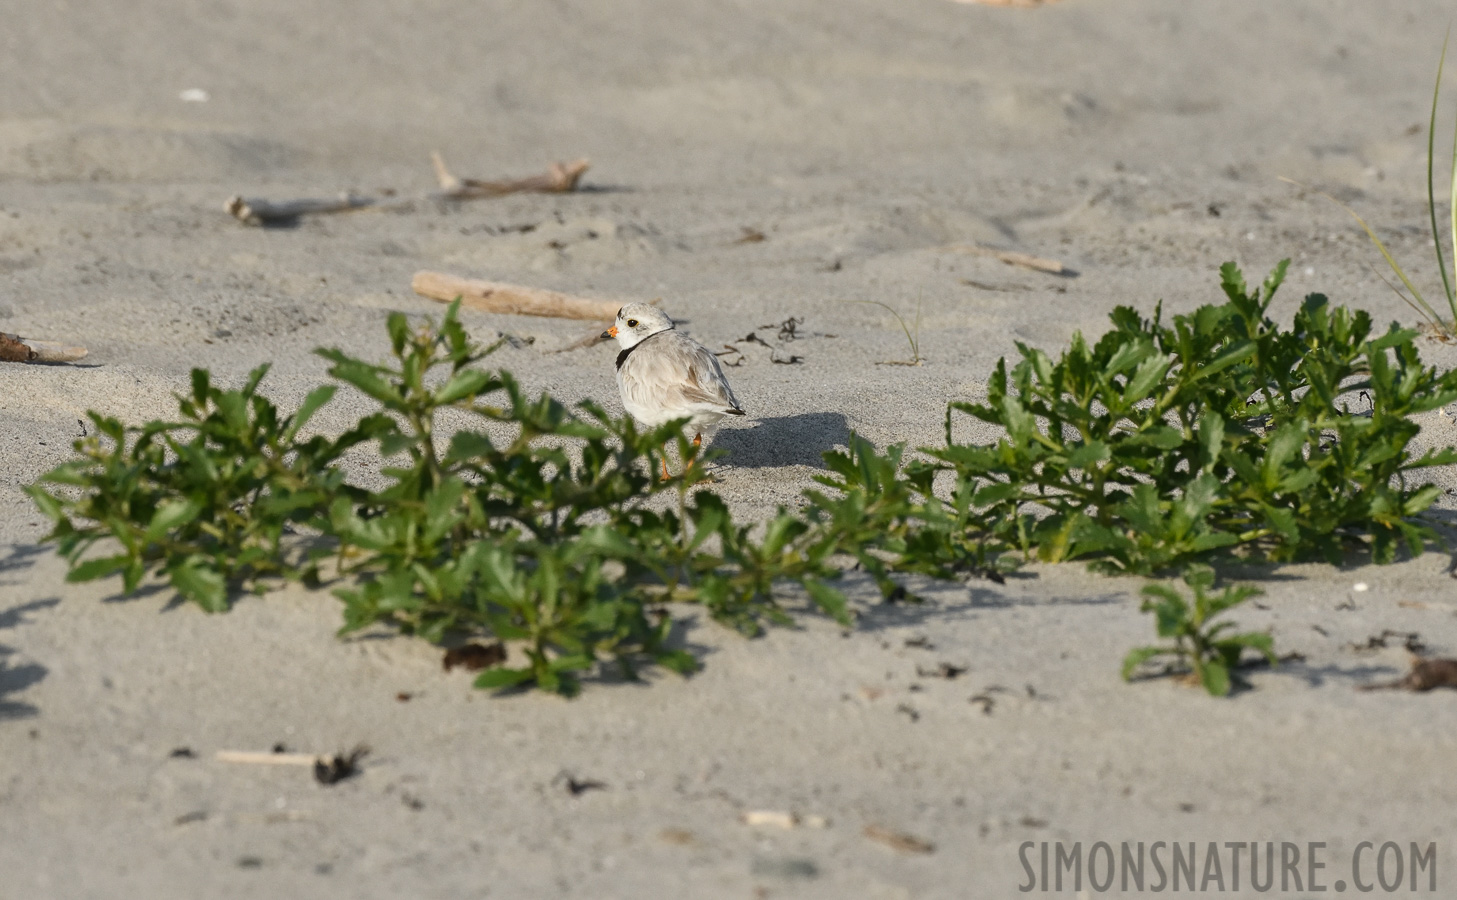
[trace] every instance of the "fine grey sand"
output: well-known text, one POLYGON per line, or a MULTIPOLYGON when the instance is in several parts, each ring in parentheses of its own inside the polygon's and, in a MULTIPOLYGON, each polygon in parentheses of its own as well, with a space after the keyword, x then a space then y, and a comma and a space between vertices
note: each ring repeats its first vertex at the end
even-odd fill
MULTIPOLYGON (((1410 325, 1416 320, 1369 267, 1380 258, 1344 211, 1286 176, 1357 207, 1424 287, 1435 286, 1425 206, 1426 118, 1450 2, 1075 0, 1024 10, 930 0, 626 0, 401 4, 143 0, 125 4, 33 4, 0 32, 0 331, 89 347, 77 366, 0 365, 0 898, 231 897, 1017 897, 1023 842, 1323 842, 1329 890, 1361 842, 1437 845, 1438 897, 1456 891, 1457 788, 1451 779, 1457 694, 1355 691, 1406 672, 1402 648, 1354 650, 1385 629, 1418 633, 1431 654, 1457 656, 1457 589, 1444 552, 1389 566, 1283 566, 1244 573, 1267 593, 1237 619, 1305 658, 1253 676, 1254 690, 1220 701, 1168 680, 1121 683, 1122 653, 1154 636, 1134 579, 1104 579, 1077 565, 1031 567, 1005 584, 927 585, 924 606, 879 606, 872 586, 856 583, 862 626, 848 635, 818 619, 748 642, 691 612, 684 638, 706 664, 692 679, 654 672, 645 686, 590 682, 580 699, 486 695, 424 643, 382 633, 339 642, 339 603, 327 593, 285 589, 210 617, 156 586, 123 600, 118 582, 71 586, 22 487, 67 457, 88 408, 136 423, 170 415, 194 365, 230 385, 270 361, 266 393, 290 407, 325 376, 317 345, 382 357, 386 313, 441 314, 408 286, 419 268, 662 306, 710 348, 802 318, 789 366, 752 343, 728 374, 749 418, 720 431, 719 492, 748 520, 797 501, 827 451, 857 432, 878 443, 936 444, 946 401, 984 396, 986 374, 1019 340, 1055 353, 1077 331, 1100 334, 1115 304, 1180 311, 1218 299, 1217 266, 1234 259, 1254 282, 1285 256, 1294 261, 1274 314, 1287 320, 1308 290, 1410 325), (221 211, 225 198, 429 193, 435 148, 465 177, 534 175, 553 160, 592 159, 580 191, 307 218, 293 228, 247 228, 221 211), (265 750, 279 743, 307 753, 371 746, 360 776, 323 788, 304 769, 219 764, 216 750, 265 750), (1057 259, 1077 274, 1059 278, 948 248, 970 242, 1057 259), (894 316, 863 299, 922 314, 921 367, 882 365, 910 352, 894 316), (791 830, 740 821, 748 810, 792 811, 805 821, 791 830), (955 679, 918 676, 944 662, 967 670, 955 679), (865 832, 910 835, 899 851, 865 832), (606 785, 573 795, 569 779, 606 785)), ((551 355, 595 327, 589 323, 465 313, 474 336, 527 338, 492 357, 534 391, 618 407, 611 344, 551 355)), ((343 394, 315 422, 337 430, 367 405, 343 394)), ((1457 443, 1451 417, 1424 417, 1422 446, 1457 443)), ((1422 340, 1428 363, 1457 366, 1457 348, 1422 340)), ((1451 134, 1452 89, 1438 133, 1451 134)))

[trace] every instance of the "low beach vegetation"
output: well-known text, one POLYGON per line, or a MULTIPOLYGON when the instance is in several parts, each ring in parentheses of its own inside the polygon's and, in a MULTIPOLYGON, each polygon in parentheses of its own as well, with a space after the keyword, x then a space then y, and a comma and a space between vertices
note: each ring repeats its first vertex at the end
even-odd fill
MULTIPOLYGON (((388 317, 389 357, 380 364, 321 348, 331 379, 286 415, 260 391, 268 369, 255 369, 240 388, 220 388, 207 370, 195 370, 174 420, 132 425, 92 412, 93 433, 75 442, 76 456, 29 487, 76 582, 119 574, 129 594, 152 573, 207 611, 224 611, 238 594, 287 580, 330 585, 343 604, 343 634, 383 625, 439 643, 481 637, 518 648, 478 676, 481 688, 534 687, 571 694, 589 672, 635 677, 644 663, 687 673, 697 662, 672 639, 674 602, 693 604, 748 636, 807 612, 853 624, 843 581, 850 570, 870 576, 886 601, 913 600, 914 577, 1000 579, 1025 561, 1085 561, 1101 572, 1154 576, 1221 559, 1342 562, 1363 553, 1378 564, 1421 551, 1440 536, 1424 516, 1440 493, 1421 473, 1457 461, 1454 448, 1413 452, 1417 415, 1457 401, 1457 375, 1422 365, 1411 328, 1374 329, 1371 317, 1309 294, 1282 328, 1271 315, 1286 262, 1254 289, 1231 263, 1221 269, 1222 302, 1170 317, 1118 307, 1108 332, 1092 343, 1078 334, 1058 357, 1019 343, 1016 363, 998 362, 983 401, 948 404, 944 447, 879 449, 859 436, 824 454, 825 469, 799 511, 782 508, 767 522, 739 522, 699 465, 659 478, 665 442, 691 461, 697 452, 673 422, 645 433, 589 401, 570 407, 547 395, 529 396, 509 372, 481 365, 495 348, 472 343, 452 307, 440 323, 388 317), (342 386, 361 393, 376 407, 335 437, 307 433, 307 426, 342 386), (955 427, 967 416, 997 427, 992 443, 958 441, 955 427)), ((1192 575, 1193 605, 1158 592, 1157 625, 1212 693, 1222 693, 1241 646, 1268 653, 1268 643, 1209 629, 1208 619, 1244 598, 1243 588, 1210 600, 1203 575, 1192 575)))

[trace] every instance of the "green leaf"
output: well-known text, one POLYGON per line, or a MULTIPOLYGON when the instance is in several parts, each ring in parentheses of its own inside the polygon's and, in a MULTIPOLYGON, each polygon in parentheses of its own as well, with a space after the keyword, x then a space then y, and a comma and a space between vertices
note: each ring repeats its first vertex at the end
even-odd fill
POLYGON ((1154 646, 1148 646, 1133 649, 1126 655, 1122 665, 1121 676, 1124 681, 1131 681, 1134 674, 1138 667, 1149 660, 1168 653, 1167 649, 1154 646))
MULTIPOLYGON (((1258 351, 1258 344, 1249 340, 1242 340, 1233 343, 1222 351, 1206 364, 1194 367, 1192 377, 1197 381, 1208 380, 1234 366, 1250 359, 1258 351)), ((1185 361, 1187 365, 1195 361, 1185 361)))
POLYGON ((1112 452, 1108 444, 1099 440, 1092 440, 1079 446, 1068 455, 1068 465, 1073 468, 1086 469, 1108 461, 1112 458, 1112 452))
POLYGON ((494 452, 495 448, 489 436, 482 432, 462 430, 452 435, 447 455, 444 461, 448 464, 476 459, 488 456, 494 452))
POLYGON ((1262 654, 1272 666, 1278 664, 1278 658, 1274 650, 1274 643, 1273 636, 1266 632, 1254 632, 1235 635, 1223 638, 1221 643, 1255 650, 1262 654))
POLYGON ((130 554, 121 554, 102 558, 95 558, 72 566, 66 577, 66 581, 74 583, 94 580, 108 576, 120 571, 126 567, 131 560, 130 554))
POLYGON ((419 441, 419 437, 412 433, 391 433, 381 435, 378 439, 381 456, 387 458, 415 447, 419 441))
POLYGON ((1212 660, 1204 662, 1201 668, 1200 679, 1203 686, 1210 695, 1220 697, 1228 696, 1231 689, 1230 673, 1228 668, 1222 661, 1212 660))
POLYGON ((170 567, 167 571, 172 585, 183 597, 196 603, 207 612, 222 612, 228 609, 226 583, 223 576, 201 559, 192 558, 170 567))
POLYGON ((591 668, 594 664, 593 656, 586 654, 573 654, 558 657, 551 662, 550 667, 553 672, 560 673, 586 670, 591 668))
POLYGON ((482 392, 491 382, 491 376, 485 371, 467 369, 458 372, 437 391, 434 398, 435 403, 442 406, 451 404, 468 397, 473 397, 482 392))
POLYGON ((180 525, 195 518, 202 511, 202 504, 194 500, 179 500, 166 501, 158 506, 149 523, 144 536, 149 541, 157 540, 180 525))
POLYGON ((840 624, 846 626, 851 625, 852 621, 848 608, 848 600, 842 592, 816 579, 807 579, 802 583, 816 606, 840 624))
POLYGON ((660 651, 655 657, 655 662, 680 675, 688 675, 698 670, 699 666, 698 660, 690 653, 686 651, 660 651))
POLYGON ((1208 473, 1220 460, 1226 430, 1224 420, 1216 410, 1206 409, 1201 414, 1196 428, 1200 450, 1200 472, 1208 473))
POLYGON ((36 505, 38 510, 47 518, 54 522, 59 523, 66 519, 65 509, 61 500, 35 484, 25 486, 24 490, 36 505))
POLYGON ((334 352, 319 351, 321 355, 334 360, 335 364, 329 370, 330 375, 349 384, 388 408, 394 410, 403 410, 401 390, 393 383, 382 376, 382 370, 376 367, 334 352))
POLYGON ((1184 443, 1184 436, 1180 430, 1166 425, 1153 425, 1138 433, 1130 436, 1123 442, 1128 447, 1150 447, 1155 449, 1167 451, 1179 448, 1184 443))
POLYGON ((481 689, 494 690, 511 688, 532 682, 535 677, 533 670, 529 668, 519 669, 501 668, 488 669, 480 673, 474 680, 474 687, 481 689))
POLYGON ((1165 378, 1170 366, 1170 360, 1162 356, 1150 356, 1142 361, 1122 393, 1122 401, 1129 405, 1137 403, 1148 397, 1165 378))
POLYGON ((1223 264, 1220 269, 1221 283, 1224 291, 1231 301, 1238 303, 1247 297, 1247 290, 1242 273, 1234 262, 1230 261, 1223 264))
POLYGON ((331 401, 337 390, 335 385, 323 385, 312 390, 305 398, 303 403, 291 419, 290 425, 284 436, 285 440, 292 441, 299 432, 318 410, 331 401))

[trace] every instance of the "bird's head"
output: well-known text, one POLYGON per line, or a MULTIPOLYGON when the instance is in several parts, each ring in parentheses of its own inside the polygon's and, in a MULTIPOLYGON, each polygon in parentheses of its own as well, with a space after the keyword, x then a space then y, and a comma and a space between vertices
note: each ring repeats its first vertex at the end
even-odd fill
POLYGON ((629 349, 650 336, 675 327, 669 316, 658 308, 646 303, 631 303, 625 305, 618 311, 614 325, 602 334, 602 338, 615 338, 622 349, 629 349))

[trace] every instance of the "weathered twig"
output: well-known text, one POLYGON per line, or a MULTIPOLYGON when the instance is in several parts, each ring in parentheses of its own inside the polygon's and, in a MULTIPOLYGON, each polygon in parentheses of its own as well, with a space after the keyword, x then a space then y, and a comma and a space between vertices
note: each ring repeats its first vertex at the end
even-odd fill
POLYGON ((259 225, 281 224, 292 222, 305 215, 346 212, 379 206, 380 201, 373 198, 345 194, 336 199, 304 199, 275 203, 262 199, 248 199, 235 195, 225 202, 224 208, 227 212, 246 224, 259 225))
POLYGON ((39 362, 48 363, 77 361, 89 355, 85 347, 69 346, 55 342, 23 338, 18 335, 0 333, 0 361, 15 362, 39 362))
POLYGON ((219 750, 214 757, 221 762, 244 764, 313 766, 327 757, 322 755, 299 753, 278 753, 272 752, 219 750))
POLYGON ((1057 275, 1071 276, 1077 274, 1059 261, 1014 251, 999 250, 975 245, 952 245, 946 249, 956 252, 995 258, 1005 263, 1057 275))
POLYGON ((936 848, 933 843, 912 835, 885 828, 874 824, 864 826, 863 833, 866 837, 884 845, 898 852, 910 854, 929 854, 934 852, 936 848))
POLYGON ((1009 7, 1030 8, 1050 3, 1057 2, 1057 0, 951 0, 955 2, 965 4, 976 4, 1009 7))
POLYGON ((778 827, 786 830, 795 828, 801 821, 798 815, 790 811, 770 810, 748 810, 740 813, 740 820, 744 823, 751 826, 769 826, 778 827))
POLYGON ((432 161, 441 190, 421 198, 371 197, 346 193, 335 199, 305 199, 277 202, 233 196, 223 205, 227 212, 248 225, 278 225, 291 223, 306 215, 330 214, 368 209, 396 209, 412 205, 419 199, 438 201, 475 199, 525 192, 562 193, 576 190, 579 180, 590 164, 584 159, 569 163, 552 163, 546 173, 517 180, 491 181, 458 178, 449 171, 439 153, 432 151, 432 161))
POLYGON ((486 312, 577 319, 612 321, 623 304, 619 302, 582 298, 542 289, 480 280, 468 279, 431 271, 419 271, 413 276, 412 287, 416 293, 434 300, 449 303, 459 298, 465 308, 486 312))
POLYGON ((516 180, 490 181, 456 177, 450 172, 438 151, 432 151, 432 160, 437 178, 441 188, 441 196, 448 199, 468 199, 526 192, 553 193, 562 193, 574 191, 582 175, 589 167, 589 160, 581 159, 571 163, 552 163, 547 173, 516 180))
POLYGON ((221 762, 245 764, 298 766, 311 767, 316 780, 322 784, 331 785, 357 774, 359 770, 359 760, 369 753, 369 748, 362 744, 347 752, 319 755, 299 753, 221 750, 216 753, 216 759, 221 762))

